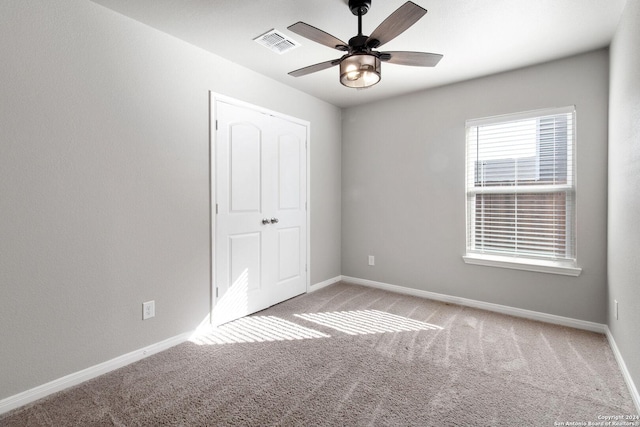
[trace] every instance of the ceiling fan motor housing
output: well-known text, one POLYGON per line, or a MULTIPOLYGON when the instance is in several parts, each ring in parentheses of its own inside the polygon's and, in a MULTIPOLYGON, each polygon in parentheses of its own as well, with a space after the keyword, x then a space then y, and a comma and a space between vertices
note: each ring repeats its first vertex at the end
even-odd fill
POLYGON ((353 50, 357 52, 361 52, 366 51, 367 43, 366 43, 369 37, 361 34, 360 34, 353 37, 349 40, 349 45, 353 50))
POLYGON ((366 14, 371 6, 371 0, 349 0, 349 7, 352 13, 357 16, 366 14))

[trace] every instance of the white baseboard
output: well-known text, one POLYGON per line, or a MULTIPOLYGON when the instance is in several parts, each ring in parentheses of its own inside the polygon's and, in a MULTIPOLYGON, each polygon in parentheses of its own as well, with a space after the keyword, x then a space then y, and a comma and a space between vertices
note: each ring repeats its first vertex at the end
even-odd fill
POLYGON ((374 281, 345 276, 341 276, 343 281, 361 285, 424 298, 471 307, 504 314, 565 326, 601 333, 605 333, 606 329, 606 325, 597 323, 544 313, 475 300, 447 295, 374 281))
POLYGON ((342 280, 342 276, 336 276, 336 277, 317 283, 311 286, 308 290, 309 293, 312 292, 316 291, 323 288, 338 282, 342 280))
POLYGON ((640 414, 640 395, 628 370, 611 332, 606 325, 606 334, 608 341, 616 359, 626 383, 636 408, 638 414, 640 414))
POLYGON ((42 398, 59 391, 78 384, 137 361, 162 351, 186 341, 192 336, 192 332, 188 332, 131 352, 52 381, 1 400, 0 401, 0 414, 4 413, 42 398))

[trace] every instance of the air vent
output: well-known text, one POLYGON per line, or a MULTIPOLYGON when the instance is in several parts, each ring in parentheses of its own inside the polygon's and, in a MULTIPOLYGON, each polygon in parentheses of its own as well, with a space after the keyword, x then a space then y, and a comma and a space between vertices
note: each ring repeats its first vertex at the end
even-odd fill
POLYGON ((285 53, 301 45, 299 43, 293 40, 277 30, 273 29, 266 33, 261 35, 253 40, 262 45, 279 54, 285 53))

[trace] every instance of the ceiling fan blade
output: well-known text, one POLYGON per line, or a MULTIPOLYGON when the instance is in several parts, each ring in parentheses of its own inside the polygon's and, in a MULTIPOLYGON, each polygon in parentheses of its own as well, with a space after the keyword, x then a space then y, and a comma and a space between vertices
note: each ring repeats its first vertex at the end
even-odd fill
POLYGON ((335 59, 333 60, 327 61, 301 68, 288 73, 290 75, 294 77, 298 77, 326 69, 327 69, 339 64, 341 59, 335 59))
POLYGON ((298 22, 288 27, 289 30, 308 39, 329 47, 344 51, 348 50, 347 44, 343 41, 317 28, 303 22, 298 22))
POLYGON ((380 52, 380 59, 386 62, 401 65, 428 67, 434 67, 443 57, 443 55, 423 52, 399 51, 390 51, 388 52, 380 52), (390 55, 389 59, 386 58, 390 55))
POLYGON ((375 29, 366 42, 367 46, 371 48, 376 48, 390 41, 408 29, 426 14, 427 10, 408 0, 407 2, 390 15, 375 29))

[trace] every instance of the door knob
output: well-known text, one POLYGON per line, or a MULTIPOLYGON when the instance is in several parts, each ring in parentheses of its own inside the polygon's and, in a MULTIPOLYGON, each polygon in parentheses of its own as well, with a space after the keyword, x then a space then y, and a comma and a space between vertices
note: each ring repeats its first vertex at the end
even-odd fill
POLYGON ((276 218, 271 218, 271 223, 274 224, 279 222, 280 221, 276 218))
POLYGON ((265 218, 263 219, 262 220, 262 224, 265 225, 272 223, 270 222, 272 221, 266 218, 265 218))

